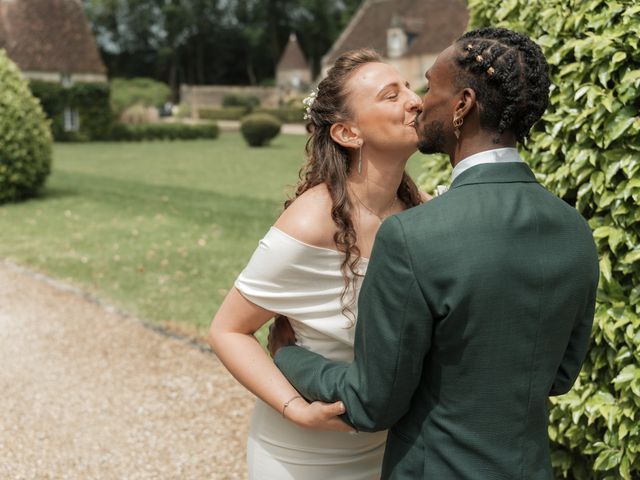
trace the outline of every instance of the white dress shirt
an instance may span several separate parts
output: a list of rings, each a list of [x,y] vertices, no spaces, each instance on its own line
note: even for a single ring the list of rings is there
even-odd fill
[[[516,148],[500,148],[484,151],[467,157],[459,162],[454,168],[452,174],[452,182],[463,172],[477,165],[491,163],[525,162],[520,156]]]

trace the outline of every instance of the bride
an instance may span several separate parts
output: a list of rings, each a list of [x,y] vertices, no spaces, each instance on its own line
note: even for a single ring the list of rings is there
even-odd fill
[[[408,158],[415,152],[418,139],[413,122],[419,110],[420,99],[392,66],[382,63],[375,51],[364,49],[349,52],[341,56],[319,85],[317,94],[307,100],[311,134],[306,146],[307,160],[293,199],[286,202],[284,212],[260,242],[248,265],[240,275],[213,319],[209,335],[210,344],[220,359],[237,380],[258,397],[252,417],[247,450],[249,477],[253,479],[354,480],[379,478],[387,432],[353,434],[353,429],[338,418],[345,411],[341,401],[334,404],[309,403],[298,395],[252,335],[273,316],[288,317],[299,344],[332,360],[352,362],[357,298],[377,230],[386,217],[428,200],[404,171]]]

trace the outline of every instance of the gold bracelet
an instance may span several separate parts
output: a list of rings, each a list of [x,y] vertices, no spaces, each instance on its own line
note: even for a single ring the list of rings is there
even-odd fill
[[[287,401],[283,404],[282,413],[283,418],[287,418],[285,416],[285,411],[286,409],[292,401],[296,400],[294,399],[303,398],[299,395],[296,395]]]

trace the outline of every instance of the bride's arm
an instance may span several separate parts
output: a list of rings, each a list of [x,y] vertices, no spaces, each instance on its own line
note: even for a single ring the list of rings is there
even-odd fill
[[[299,395],[278,369],[254,337],[254,333],[272,317],[274,313],[257,306],[242,296],[236,288],[232,288],[216,314],[211,325],[208,338],[210,344],[216,354],[225,366],[240,383],[270,406],[281,413],[286,402]],[[302,398],[296,398],[286,407],[285,417],[303,427],[324,430],[355,431],[336,416],[345,412],[342,402],[330,404],[319,402],[308,403]]]

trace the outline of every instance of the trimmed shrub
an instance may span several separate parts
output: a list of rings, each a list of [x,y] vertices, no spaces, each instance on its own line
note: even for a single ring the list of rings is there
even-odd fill
[[[569,394],[551,399],[549,432],[552,444],[552,460],[557,478],[577,480],[640,479],[640,208],[640,118],[638,112],[640,105],[640,6],[633,0],[548,0],[542,3],[523,0],[469,0],[472,27],[501,26],[529,35],[542,47],[549,62],[553,86],[547,113],[536,125],[522,153],[544,185],[580,211],[592,227],[599,250],[601,274],[591,348],[577,383]],[[428,159],[427,184],[430,188],[450,175],[445,157],[435,156]]]
[[[51,127],[54,138],[58,141],[76,141],[99,140],[108,138],[113,120],[110,104],[110,91],[108,83],[88,83],[78,82],[67,88],[60,83],[35,80],[31,80],[30,85],[31,91],[40,101],[44,110],[51,121]],[[77,110],[80,118],[80,127],[78,131],[64,131],[64,111],[67,107]]]
[[[257,96],[238,94],[231,93],[224,95],[222,103],[223,107],[243,107],[246,113],[250,112],[260,105],[260,100]]]
[[[145,107],[142,103],[126,108],[119,116],[118,121],[122,123],[134,124],[151,123],[157,123],[159,120],[159,114],[157,109],[153,107]]]
[[[198,109],[198,115],[200,119],[213,120],[240,120],[247,113],[245,107],[223,107],[225,108],[220,108]]]
[[[257,113],[248,115],[242,119],[240,130],[246,142],[251,146],[258,147],[266,145],[281,132],[281,122],[276,118],[270,115],[263,113]]]
[[[284,107],[271,109],[265,108],[259,108],[254,110],[254,113],[266,113],[275,117],[279,119],[283,123],[305,123],[304,116],[305,110],[301,107]]]
[[[0,120],[0,203],[32,197],[44,183],[50,172],[51,164],[51,145],[52,141],[48,123],[40,104],[30,91],[28,85],[13,62],[9,60],[4,51],[0,49]]]
[[[111,140],[118,141],[139,141],[162,140],[182,140],[205,139],[214,139],[218,137],[219,133],[219,129],[216,124],[194,125],[175,123],[130,124],[124,124],[120,123],[113,126],[111,134]]]
[[[118,116],[128,108],[137,105],[142,105],[146,107],[159,107],[169,100],[171,93],[170,88],[164,83],[148,78],[134,78],[130,79],[116,78],[110,82],[111,86],[111,103],[114,114]]]

